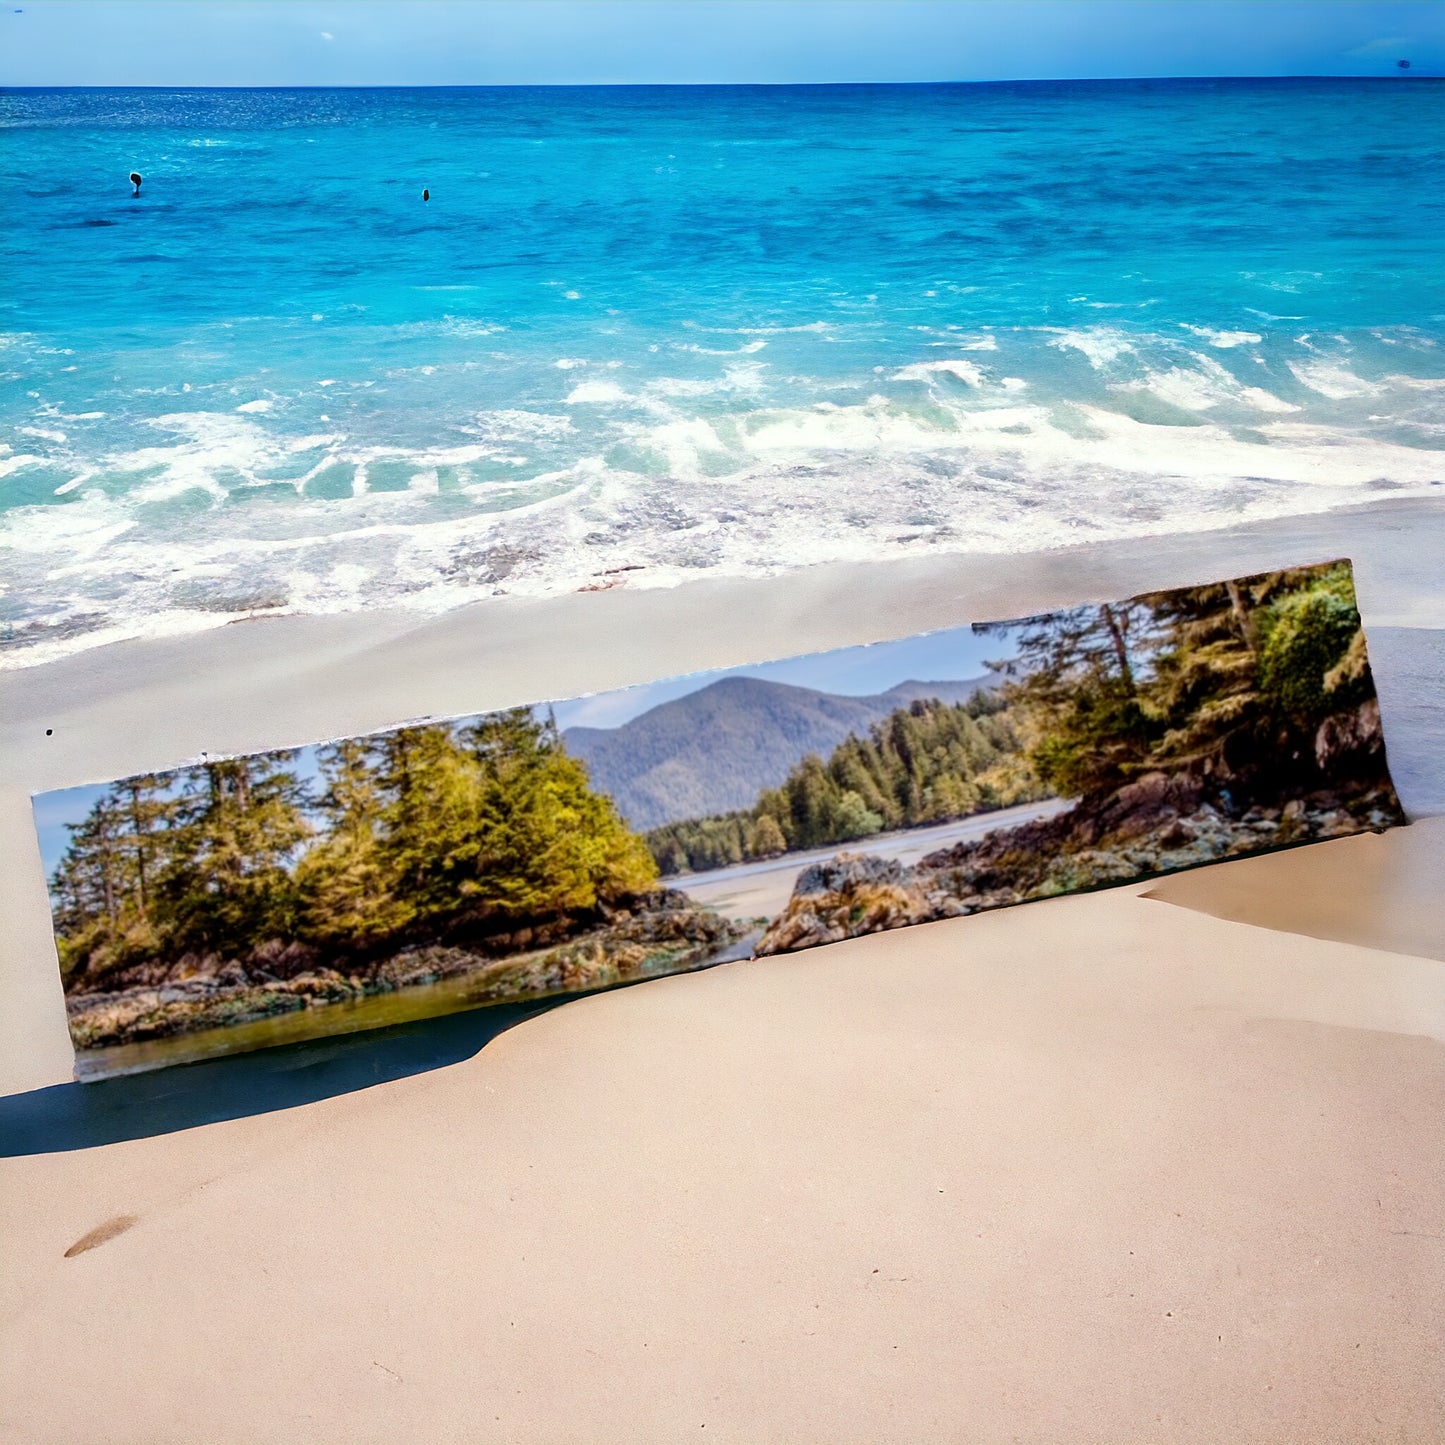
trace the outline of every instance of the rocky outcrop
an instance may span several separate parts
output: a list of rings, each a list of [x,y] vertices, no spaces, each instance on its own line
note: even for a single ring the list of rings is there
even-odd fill
[[[1329,716],[1320,723],[1315,736],[1314,747],[1316,762],[1322,773],[1329,774],[1350,769],[1359,769],[1363,762],[1383,753],[1384,743],[1378,700],[1372,697],[1354,710]]]
[[[1386,787],[1345,801],[1327,792],[1234,814],[1228,794],[1209,796],[1197,780],[1151,772],[1098,802],[1012,829],[1002,829],[925,856],[914,866],[849,852],[809,867],[800,874],[788,904],[754,949],[759,956],[797,950],[909,924],[955,917],[1041,898],[1133,880],[1286,845],[1382,829],[1403,820],[1393,792]],[[1368,716],[1359,731],[1330,746],[1368,746]]]
[[[72,993],[66,1002],[74,1046],[87,1049],[233,1025],[278,1014],[338,1003],[466,975],[477,979],[472,1001],[497,1002],[582,991],[705,965],[742,938],[746,930],[673,890],[658,890],[610,908],[602,925],[572,936],[563,944],[499,958],[492,952],[440,944],[416,945],[347,972],[318,963],[314,951],[279,942],[256,950],[244,961],[191,954],[173,964],[151,967],[157,977],[108,979],[104,988]],[[526,936],[544,939],[555,930],[545,926]]]
[[[967,912],[967,908],[937,887],[931,887],[925,875],[896,861],[853,853],[845,853],[807,868],[798,876],[790,904],[764,935],[755,951],[760,955],[784,952]]]

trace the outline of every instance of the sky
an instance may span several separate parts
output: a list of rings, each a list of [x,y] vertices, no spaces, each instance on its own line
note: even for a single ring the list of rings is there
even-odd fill
[[[559,726],[615,727],[660,704],[698,690],[728,675],[753,677],[847,695],[864,696],[880,693],[904,681],[966,680],[985,675],[987,660],[1009,655],[1007,641],[996,636],[976,636],[968,626],[923,634],[905,639],[818,653],[752,666],[694,674],[552,704]],[[69,841],[68,825],[81,822],[106,788],[100,783],[37,794],[31,802],[46,876],[51,876]],[[316,777],[315,748],[308,747],[291,767],[304,778]]]
[[[247,86],[901,82],[1185,76],[1400,75],[1397,60],[1410,59],[1412,76],[1445,74],[1445,4],[1438,0],[17,0],[0,0],[0,86]]]

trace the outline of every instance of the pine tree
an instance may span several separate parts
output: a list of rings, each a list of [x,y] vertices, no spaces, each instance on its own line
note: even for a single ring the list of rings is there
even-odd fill
[[[398,928],[447,915],[456,910],[464,882],[474,875],[481,846],[480,770],[450,726],[438,724],[400,730],[375,740],[376,780],[382,795],[380,861],[395,904],[394,921]]]
[[[601,899],[650,888],[657,876],[656,864],[642,843],[623,823],[610,799],[591,790],[585,767],[566,753],[553,720],[540,721],[527,709],[516,709],[483,717],[469,732],[468,740],[480,770],[478,852],[461,891],[472,908],[510,918],[544,917],[592,908]]]
[[[991,666],[1007,679],[1002,691],[1005,701],[1019,714],[1027,728],[1030,760],[1041,781],[1062,796],[1080,796],[1115,788],[1135,772],[1147,757],[1154,730],[1139,693],[1134,652],[1152,645],[1153,612],[1142,599],[1124,604],[1080,607],[1026,620],[1020,624],[998,624],[978,628],[980,632],[1009,634],[1016,650],[1014,658]]]
[[[114,960],[115,946],[124,933],[122,911],[125,895],[121,849],[122,815],[112,788],[97,800],[82,823],[70,826],[70,842],[51,882],[51,892],[62,974],[67,981],[103,971]]]
[[[371,751],[363,740],[347,740],[322,748],[317,755],[325,788],[317,806],[327,825],[324,837],[304,853],[295,870],[307,938],[344,951],[366,950],[399,929],[406,916],[397,902],[394,877],[383,852],[380,832],[385,804],[372,766]]]
[[[773,857],[786,852],[787,840],[776,818],[771,813],[763,813],[758,819],[752,842],[750,856],[761,858]]]
[[[165,910],[167,940],[175,951],[243,953],[267,939],[294,937],[299,929],[298,900],[291,869],[300,847],[313,830],[306,817],[307,793],[297,777],[283,766],[295,752],[277,752],[251,757],[206,763],[183,773],[170,859],[158,883],[158,897]]]

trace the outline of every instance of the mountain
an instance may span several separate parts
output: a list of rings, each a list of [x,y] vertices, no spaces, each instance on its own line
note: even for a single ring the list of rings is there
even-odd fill
[[[811,752],[825,758],[849,733],[864,735],[872,724],[919,698],[961,703],[992,682],[989,678],[932,682],[906,681],[884,693],[865,697],[843,696],[747,677],[726,677],[681,698],[660,705],[614,729],[573,727],[562,734],[569,752],[586,763],[594,783],[610,794],[631,825],[643,831],[670,822],[751,807],[762,789],[780,785],[794,765]]]

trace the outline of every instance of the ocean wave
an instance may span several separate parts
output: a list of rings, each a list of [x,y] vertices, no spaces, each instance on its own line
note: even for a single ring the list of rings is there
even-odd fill
[[[1187,323],[1179,323],[1184,329],[1207,341],[1216,348],[1227,349],[1245,345],[1257,345],[1264,339],[1260,333],[1240,330],[1219,330]]]
[[[663,586],[703,574],[756,575],[814,563],[933,551],[1010,552],[1309,512],[1374,496],[1380,486],[1419,492],[1444,482],[1445,384],[1430,346],[1388,346],[1397,336],[1272,335],[1217,347],[1229,327],[999,327],[985,333],[915,330],[885,343],[869,322],[852,330],[803,328],[760,347],[648,346],[620,332],[619,354],[544,349],[508,358],[500,380],[430,359],[373,376],[287,382],[275,373],[202,384],[186,398],[194,409],[128,417],[118,393],[89,413],[42,393],[0,461],[8,508],[0,519],[9,585],[3,665],[27,665],[123,636],[169,635],[249,615],[397,606],[432,612],[495,593],[538,595],[585,587],[625,566],[628,586]],[[174,405],[175,385],[128,392],[129,406]],[[414,395],[423,411],[410,439],[390,434]],[[515,405],[477,405],[481,395],[516,395]]]
[[[391,604],[432,612],[496,592],[536,595],[581,587],[611,568],[630,566],[628,585],[668,585],[703,572],[746,576],[807,564],[931,550],[1006,552],[1311,511],[1367,497],[1384,477],[1406,491],[1442,482],[1441,453],[1303,421],[1268,419],[1252,442],[1213,422],[1190,429],[1185,447],[1176,428],[1143,422],[1101,406],[1056,403],[970,405],[971,389],[914,405],[876,393],[855,404],[763,409],[714,418],[658,413],[617,421],[611,434],[634,455],[659,457],[661,473],[600,453],[507,479],[463,479],[443,490],[441,474],[498,456],[490,441],[413,450],[359,448],[320,434],[305,438],[320,455],[289,485],[295,500],[236,512],[222,505],[223,485],[205,475],[200,456],[246,462],[256,477],[258,420],[206,413],[170,415],[163,426],[183,442],[150,481],[116,497],[94,488],[71,506],[14,508],[0,531],[16,596],[36,599],[12,620],[5,662],[21,666],[121,636],[170,634],[261,612],[338,612]],[[214,501],[162,536],[142,522],[141,511],[197,487]],[[305,481],[344,457],[357,467],[352,490],[340,497],[310,497]],[[408,473],[405,487],[377,492],[366,485],[369,470],[391,464]],[[559,427],[568,417],[492,416],[493,430]]]
[[[1096,327],[1076,329],[1053,328],[1054,334],[1048,345],[1060,350],[1073,349],[1086,356],[1094,370],[1102,370],[1120,358],[1135,352],[1135,340],[1125,333],[1109,328]]]
[[[940,375],[950,375],[976,388],[985,384],[985,374],[979,366],[965,359],[952,359],[917,363],[903,367],[893,373],[892,379],[896,381],[915,381],[932,382]]]

